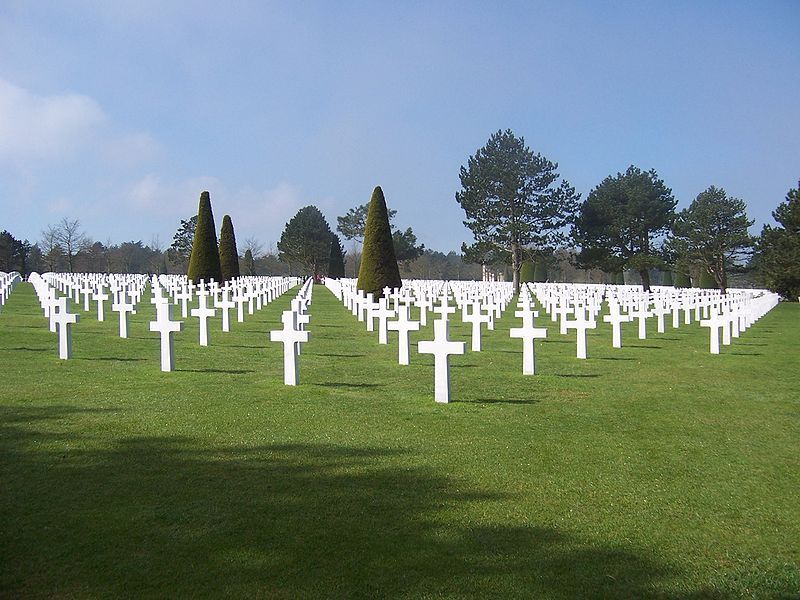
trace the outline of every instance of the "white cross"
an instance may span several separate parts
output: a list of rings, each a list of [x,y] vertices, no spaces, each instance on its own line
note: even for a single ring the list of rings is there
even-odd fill
[[[96,289],[93,295],[93,300],[97,302],[98,318],[99,323],[104,321],[104,301],[110,297],[104,292],[104,287],[101,283]]]
[[[471,338],[471,351],[477,352],[481,352],[481,323],[489,324],[492,319],[490,314],[483,314],[480,304],[476,301],[471,302],[472,312],[469,312],[466,307],[470,305],[465,305],[465,309],[462,318],[463,322],[471,323],[472,327]]]
[[[229,299],[229,289],[226,284],[226,287],[222,289],[221,299],[215,299],[215,307],[221,309],[222,319],[222,332],[230,332],[230,324],[229,309],[234,308],[237,304]]]
[[[439,306],[433,309],[433,313],[434,312],[440,315],[440,320],[447,320],[449,314],[454,314],[456,311],[456,307],[450,307],[448,304],[448,297],[445,295],[441,297]]]
[[[133,304],[125,302],[125,297],[127,293],[123,288],[118,294],[118,300],[112,304],[112,311],[119,312],[119,334],[120,338],[128,338],[128,313],[135,314],[135,308]]]
[[[90,295],[94,291],[90,284],[89,280],[85,280],[80,290],[84,297],[84,311],[87,312],[89,311]]]
[[[523,322],[523,327],[534,327],[534,318],[539,316],[538,311],[532,310],[530,303],[528,303],[523,306],[523,310],[515,311],[515,316],[522,318]]]
[[[398,321],[390,321],[386,324],[388,329],[394,331],[398,331],[399,339],[399,364],[404,365],[409,365],[409,331],[419,331],[420,327],[420,322],[409,320],[409,307],[406,305],[399,305]]]
[[[577,358],[582,359],[587,359],[587,341],[586,330],[596,328],[596,322],[587,320],[584,307],[576,307],[575,310],[576,321],[566,321],[566,329],[576,329],[577,337]]]
[[[638,319],[638,335],[639,339],[646,339],[647,332],[646,325],[646,320],[651,314],[649,311],[649,301],[643,299],[639,304],[637,309],[630,312],[630,317],[633,319]]]
[[[237,308],[237,322],[241,323],[244,322],[244,304],[247,299],[242,286],[238,285],[234,288],[232,299],[236,304]]]
[[[713,314],[710,319],[700,321],[701,327],[710,327],[710,353],[715,354],[720,354],[719,337],[719,329],[721,328],[725,329],[726,323],[718,314]]]
[[[665,315],[670,312],[670,308],[662,301],[656,301],[655,306],[653,310],[657,318],[657,329],[658,333],[665,333]]]
[[[523,375],[531,375],[535,374],[535,353],[534,340],[546,337],[548,331],[544,328],[537,328],[533,326],[533,313],[529,310],[524,310],[515,313],[518,317],[521,312],[523,315],[523,326],[520,328],[510,328],[510,337],[515,338],[521,338],[523,341]]]
[[[74,314],[67,312],[67,297],[60,297],[55,304],[56,312],[54,319],[58,327],[59,339],[59,358],[63,360],[70,359],[72,354],[72,337],[71,326],[79,321],[80,318],[78,314]]]
[[[161,370],[164,372],[171,372],[174,368],[174,333],[182,330],[183,323],[179,321],[172,321],[172,306],[166,299],[156,303],[156,321],[148,323],[150,332],[159,332],[161,345]]]
[[[56,294],[56,290],[48,287],[45,298],[42,302],[46,312],[46,315],[49,319],[49,328],[50,332],[55,333],[57,329],[55,318],[57,309],[58,298]]]
[[[300,331],[296,329],[296,314],[292,310],[282,312],[282,318],[283,330],[278,330],[270,331],[270,341],[283,342],[284,356],[284,381],[285,385],[297,386],[299,382],[299,362],[297,359],[298,351],[298,345],[308,341],[309,337],[309,332],[305,331]]]
[[[420,323],[422,327],[427,327],[427,311],[433,308],[433,300],[429,297],[427,295],[423,294],[419,299],[415,300],[415,305],[419,308],[420,312]]]
[[[565,335],[567,332],[567,315],[574,312],[573,306],[572,308],[569,302],[565,301],[564,303],[554,307],[552,314],[556,316],[556,318],[560,318],[560,334]]]
[[[418,353],[434,354],[435,372],[435,401],[439,403],[449,403],[450,397],[449,354],[465,354],[465,342],[450,341],[448,336],[449,332],[449,326],[447,320],[435,320],[434,325],[434,341],[420,341],[418,345]]]
[[[215,316],[216,310],[206,306],[208,294],[205,290],[198,290],[197,294],[198,298],[198,308],[191,309],[191,315],[199,318],[199,344],[202,346],[209,346],[209,337],[208,318]]]
[[[181,303],[182,318],[188,318],[188,302],[192,297],[192,293],[186,285],[183,285],[182,289],[178,292],[175,293],[174,297],[176,301]]]
[[[378,308],[373,310],[372,313],[373,317],[378,318],[379,332],[379,344],[388,344],[388,338],[387,323],[388,319],[396,315],[395,311],[388,307],[388,299],[385,297],[379,300],[378,304]]]
[[[612,346],[615,348],[622,348],[621,333],[621,324],[631,321],[631,316],[620,312],[620,308],[618,302],[609,302],[609,314],[603,317],[603,321],[612,324]]]

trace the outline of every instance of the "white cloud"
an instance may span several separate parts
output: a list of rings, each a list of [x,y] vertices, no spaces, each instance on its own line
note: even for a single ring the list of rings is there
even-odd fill
[[[243,240],[248,237],[255,237],[263,242],[276,242],[286,222],[303,206],[309,203],[299,186],[284,181],[267,190],[257,190],[250,188],[231,189],[214,176],[201,176],[174,182],[166,181],[154,174],[148,174],[127,187],[121,200],[126,212],[138,218],[145,214],[149,222],[156,221],[177,227],[180,219],[185,219],[195,214],[201,191],[210,192],[217,227],[221,226],[223,215],[227,214],[231,216],[238,239]]]
[[[63,93],[51,95],[38,95],[0,78],[0,163],[8,162],[16,166],[54,161],[80,156],[83,161],[88,156],[115,167],[130,168],[161,157],[163,150],[155,138],[148,132],[126,132],[112,122],[97,102],[88,96],[74,93]]]
[[[0,160],[20,161],[59,158],[68,154],[95,136],[106,118],[100,106],[89,97],[79,94],[67,93],[41,97],[0,78]]]

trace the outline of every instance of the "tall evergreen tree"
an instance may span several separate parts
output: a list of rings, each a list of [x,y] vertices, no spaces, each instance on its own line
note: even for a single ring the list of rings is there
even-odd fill
[[[600,268],[607,272],[614,272],[629,268],[639,272],[644,290],[650,291],[649,269],[665,266],[663,257],[657,242],[669,233],[674,217],[674,209],[677,203],[672,194],[654,170],[645,172],[631,165],[624,174],[618,173],[615,177],[609,176],[594,189],[580,207],[579,214],[573,226],[573,237],[581,249],[576,258],[577,265],[583,268]]]
[[[332,234],[331,239],[331,246],[329,263],[327,273],[328,277],[336,279],[341,278],[345,276],[345,252],[340,239],[336,234]]]
[[[727,291],[727,275],[729,267],[738,259],[744,257],[753,246],[753,240],[747,230],[754,223],[746,216],[746,204],[742,200],[728,196],[723,189],[712,186],[699,194],[689,207],[678,214],[673,226],[675,249],[687,260],[696,264],[709,275],[723,294]]]
[[[463,189],[456,194],[456,199],[466,213],[465,225],[470,228],[478,245],[492,247],[502,254],[510,255],[515,293],[519,293],[519,277],[525,247],[548,248],[559,244],[563,238],[561,231],[571,221],[579,196],[566,180],[559,181],[558,165],[539,154],[535,154],[526,146],[523,137],[518,138],[509,130],[495,132],[485,146],[468,159],[467,167],[461,167],[460,178]]]
[[[389,215],[382,189],[378,186],[374,189],[369,206],[365,232],[361,263],[357,284],[357,288],[367,293],[371,293],[376,297],[382,297],[384,287],[399,288],[402,284],[394,249],[391,228],[389,222]]]
[[[189,261],[187,276],[191,281],[196,282],[203,280],[208,282],[212,279],[218,282],[222,281],[221,267],[215,227],[209,192],[204,190],[200,197],[197,218],[197,224],[194,235],[192,249]]]
[[[757,264],[766,285],[770,289],[793,301],[800,297],[800,181],[798,187],[789,191],[784,202],[780,204],[772,214],[778,226],[764,225],[758,245]]]
[[[230,216],[226,214],[223,219],[219,243],[219,253],[220,265],[223,281],[227,281],[240,276],[239,259],[238,252],[234,230]]]
[[[304,275],[312,276],[316,279],[327,270],[330,257],[332,232],[325,218],[316,206],[307,206],[300,209],[286,225],[277,246],[279,251],[280,260],[291,265],[299,265]]]

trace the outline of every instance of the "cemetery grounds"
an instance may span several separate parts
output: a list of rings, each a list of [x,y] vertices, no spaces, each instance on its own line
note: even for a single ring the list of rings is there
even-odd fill
[[[187,318],[175,342],[176,372],[159,371],[159,337],[147,329],[155,310],[144,300],[131,318],[129,339],[118,338],[116,314],[101,322],[89,311],[73,329],[73,359],[62,361],[30,284],[20,283],[0,313],[0,598],[192,597],[447,597],[800,598],[800,304],[780,304],[718,355],[708,354],[709,331],[694,322],[658,335],[650,318],[647,340],[638,340],[636,322],[623,325],[623,349],[611,348],[611,327],[603,323],[588,333],[589,360],[575,359],[575,331],[559,336],[557,324],[541,316],[536,325],[549,327],[547,340],[536,340],[537,376],[522,376],[522,343],[508,334],[519,322],[510,307],[493,331],[483,333],[483,352],[469,352],[470,327],[452,315],[450,338],[467,341],[467,354],[451,357],[452,404],[433,402],[433,357],[416,353],[416,342],[432,338],[432,324],[412,334],[411,366],[398,366],[396,333],[385,347],[325,287],[315,284],[308,328],[311,338],[300,355],[300,386],[283,386],[282,345],[268,342],[293,294],[288,292],[223,335],[214,317],[210,347],[198,346],[197,319]]]

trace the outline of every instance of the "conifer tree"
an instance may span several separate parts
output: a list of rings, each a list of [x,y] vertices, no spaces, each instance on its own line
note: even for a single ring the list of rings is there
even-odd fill
[[[329,263],[328,267],[327,276],[331,278],[340,278],[345,276],[345,270],[344,257],[345,253],[339,237],[335,233],[331,237],[331,246]]]
[[[227,281],[240,276],[239,259],[234,230],[231,219],[229,215],[224,215],[220,236],[219,245],[219,253],[220,265],[223,281]]]
[[[384,287],[399,288],[402,283],[395,254],[387,207],[382,189],[378,186],[374,189],[369,206],[357,288],[367,293],[371,293],[376,297],[382,297]]]
[[[214,221],[211,205],[209,191],[204,191],[201,195],[198,209],[197,222],[189,263],[187,276],[191,281],[196,282],[203,280],[207,282],[213,279],[218,282],[222,282],[221,268]]]

